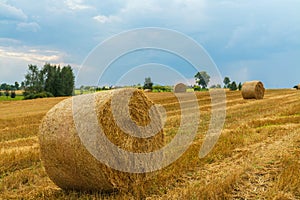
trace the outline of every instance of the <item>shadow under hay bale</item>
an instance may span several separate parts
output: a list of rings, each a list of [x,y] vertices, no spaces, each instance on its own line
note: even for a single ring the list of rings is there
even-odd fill
[[[300,90],[300,84],[296,85],[293,87],[293,88],[297,90]]]
[[[175,93],[185,93],[187,89],[187,86],[186,85],[182,83],[179,83],[175,85],[174,90]]]
[[[244,99],[263,99],[264,97],[265,89],[263,83],[259,81],[252,81],[248,82],[245,82],[242,86],[242,95]]]
[[[89,95],[82,95],[64,100],[52,108],[44,118],[40,127],[39,139],[40,143],[42,163],[51,180],[60,187],[64,189],[70,189],[92,191],[96,190],[101,191],[112,191],[116,189],[123,191],[129,191],[137,187],[143,187],[143,182],[151,180],[152,173],[129,173],[116,170],[101,162],[92,155],[83,144],[82,138],[78,136],[78,130],[74,127],[77,125],[81,126],[83,124],[75,124],[74,119],[76,114],[83,119],[88,119],[88,115],[81,115],[85,112],[86,105],[80,106],[78,114],[73,112],[74,108],[73,106],[74,98],[83,99]],[[154,109],[154,118],[149,116],[149,109],[155,104],[145,96],[141,91],[133,89],[121,89],[117,90],[95,93],[93,99],[95,103],[95,109],[97,116],[99,125],[108,139],[119,148],[130,152],[139,153],[148,153],[162,148],[164,144],[164,136],[161,128],[161,117],[158,111]],[[159,132],[155,135],[145,138],[134,137],[121,129],[116,123],[115,118],[111,107],[114,95],[118,95],[121,97],[124,92],[128,92],[130,90],[133,92],[129,102],[129,111],[131,120],[139,126],[146,126],[150,124],[159,127]],[[113,155],[109,150],[103,152],[102,146],[99,146],[99,153],[104,157],[108,157],[115,162],[119,162],[118,158]],[[117,117],[126,123],[130,120],[121,115]],[[97,144],[99,137],[89,139]],[[89,137],[90,132],[86,131],[85,137]]]

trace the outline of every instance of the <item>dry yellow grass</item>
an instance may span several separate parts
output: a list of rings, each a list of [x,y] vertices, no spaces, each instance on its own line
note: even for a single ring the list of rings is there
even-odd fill
[[[242,100],[240,92],[227,92],[227,114],[225,126],[221,136],[213,151],[203,159],[198,159],[198,152],[203,141],[203,135],[207,130],[210,117],[210,98],[208,93],[204,92],[197,93],[198,100],[201,112],[201,121],[197,137],[186,153],[178,160],[170,166],[158,172],[154,180],[147,184],[140,198],[155,199],[300,199],[300,162],[300,92],[295,90],[267,90],[263,101]],[[133,199],[137,199],[137,194],[134,192],[105,194],[100,192],[86,193],[88,192],[63,191],[51,182],[41,165],[39,158],[39,151],[37,137],[38,127],[42,118],[49,109],[62,99],[51,98],[28,101],[8,102],[0,102],[0,199]],[[155,103],[161,103],[166,109],[168,118],[165,127],[165,133],[167,140],[171,140],[178,128],[180,120],[180,106],[172,93],[146,93]]]

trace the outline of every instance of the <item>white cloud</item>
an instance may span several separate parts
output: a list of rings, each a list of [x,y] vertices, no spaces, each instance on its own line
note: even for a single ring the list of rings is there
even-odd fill
[[[179,31],[187,32],[193,31],[200,28],[207,19],[206,10],[207,5],[206,0],[180,0],[166,1],[156,0],[148,1],[134,0],[126,1],[126,5],[119,11],[118,16],[120,18],[131,28],[135,26],[157,26],[159,27],[175,29]]]
[[[204,0],[109,0],[102,1],[92,0],[37,0],[0,0],[0,36],[0,46],[15,47],[15,49],[5,49],[11,52],[19,52],[18,56],[13,54],[3,56],[3,51],[0,61],[22,58],[23,63],[28,63],[25,58],[30,58],[30,62],[39,61],[43,63],[50,59],[52,63],[57,59],[62,61],[67,58],[50,57],[57,54],[45,53],[37,48],[25,49],[18,49],[24,43],[31,46],[42,46],[50,49],[54,48],[68,53],[67,59],[72,62],[81,63],[83,59],[93,47],[112,35],[129,29],[146,27],[150,26],[166,28],[180,31],[194,39],[204,47],[220,67],[220,71],[236,80],[252,78],[253,71],[252,66],[260,64],[259,60],[264,60],[264,65],[260,65],[262,76],[268,76],[266,70],[268,65],[274,65],[270,57],[274,52],[283,53],[289,50],[298,52],[300,41],[300,16],[298,10],[300,6],[299,0],[287,0],[283,3],[279,0],[270,1],[266,0],[241,1],[235,0],[220,0],[216,1]],[[299,56],[284,54],[280,58],[291,62],[285,68],[298,67]],[[247,60],[257,60],[257,62],[249,64]],[[9,66],[14,67],[14,62]]]
[[[84,4],[84,1],[82,0],[65,0],[64,2],[68,7],[69,9],[74,10],[83,10],[92,8],[91,6]]]
[[[108,16],[102,15],[98,15],[94,17],[93,18],[93,19],[100,23],[105,24],[105,23],[109,23],[121,21],[121,19],[119,17],[115,16]]]
[[[134,0],[131,0],[127,1],[125,6],[121,10],[122,13],[129,13],[134,11],[135,12],[145,13],[146,12],[154,12],[162,10],[162,7],[156,3],[158,2],[156,1],[148,1]]]
[[[8,47],[1,47],[0,45],[0,57],[6,59],[19,59],[24,61],[24,63],[33,63],[42,64],[46,62],[57,63],[57,62],[61,62],[63,60],[63,56],[61,52],[55,51],[43,50],[26,47],[18,48],[19,49]]]
[[[0,46],[11,46],[20,45],[21,43],[21,41],[15,39],[9,38],[0,38]]]
[[[25,23],[23,22],[18,24],[16,29],[19,31],[26,32],[38,32],[40,30],[40,26],[36,23],[35,22]]]
[[[22,10],[7,4],[3,2],[0,2],[0,19],[9,20],[25,21],[28,18]]]
[[[62,66],[71,65],[75,71],[75,73],[79,70],[79,65],[74,63],[67,63],[66,60],[68,56],[67,54],[60,51],[35,47],[31,47],[18,45],[18,48],[9,47],[5,47],[0,45],[0,82],[12,83],[15,81],[22,81],[24,78],[28,64],[33,64],[42,67],[45,63],[49,63]]]
[[[22,81],[26,72],[27,66],[29,64],[34,64],[40,66],[44,65],[46,63],[44,62],[59,63],[62,59],[62,55],[58,52],[47,52],[46,50],[34,49],[27,47],[21,47],[17,48],[7,47],[0,46],[0,72],[1,70],[0,78],[0,82],[12,83],[15,81]]]

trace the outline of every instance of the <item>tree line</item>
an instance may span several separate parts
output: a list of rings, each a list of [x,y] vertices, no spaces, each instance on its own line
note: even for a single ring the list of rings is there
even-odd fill
[[[210,81],[210,75],[205,71],[200,71],[202,72],[197,72],[194,76],[195,80],[195,84],[194,86],[190,86],[194,89],[194,91],[208,90],[208,85]],[[154,90],[157,89],[157,91],[171,91],[171,87],[166,90],[165,88],[161,89],[161,86],[159,86],[153,85],[153,82],[152,82],[150,77],[146,77],[145,80],[143,88],[144,89]],[[229,77],[225,77],[223,81],[224,85],[224,88],[227,88],[233,91],[237,90],[241,90],[242,86],[241,82],[240,84],[239,82],[238,86],[234,80],[232,83]],[[219,84],[215,84],[217,85],[211,85],[210,88],[221,88],[223,87]]]
[[[75,77],[72,69],[70,65],[65,66],[61,68],[59,65],[53,65],[46,63],[41,70],[35,65],[30,64],[28,67],[27,74],[25,75],[24,86],[24,98],[27,99],[49,97],[69,96],[73,95],[75,81]]]
[[[0,86],[0,90],[6,91],[5,90],[9,91],[18,90],[20,89],[20,85],[17,81],[13,84],[15,85],[11,85],[6,83],[2,83]]]
[[[21,89],[21,88],[20,84],[16,81],[14,85],[12,85],[5,83],[0,84],[0,96],[4,96],[14,98],[16,97],[16,92],[14,91]]]
[[[237,90],[241,90],[242,88],[242,84],[241,82],[238,84],[234,81],[231,82],[231,81],[229,77],[225,77],[223,82],[224,84],[224,88],[227,88],[233,91]]]

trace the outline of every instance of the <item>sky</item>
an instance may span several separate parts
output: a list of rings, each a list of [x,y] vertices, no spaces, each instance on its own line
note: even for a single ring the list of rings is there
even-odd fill
[[[211,84],[217,83],[226,76],[237,82],[242,82],[250,80],[261,80],[267,88],[290,88],[300,83],[300,11],[300,0],[254,0],[250,1],[238,0],[109,0],[102,1],[94,0],[0,0],[0,83],[6,82],[12,84],[16,81],[22,82],[29,64],[34,64],[41,67],[46,63],[56,64],[62,66],[70,64],[73,68],[76,76],[88,69],[84,65],[91,55],[101,44],[114,36],[131,30],[154,27],[175,31],[197,42],[211,58],[219,72],[219,77],[211,74]],[[89,78],[76,82],[76,85],[133,84],[143,83],[145,77],[150,76],[155,84],[173,84],[184,79],[192,85],[194,80],[193,76],[197,70],[181,57],[168,52],[147,49],[136,52],[131,52],[112,63],[103,80],[96,74],[98,81]],[[98,58],[105,57],[107,53],[103,52]],[[176,45],[180,46],[182,41],[175,41]]]

